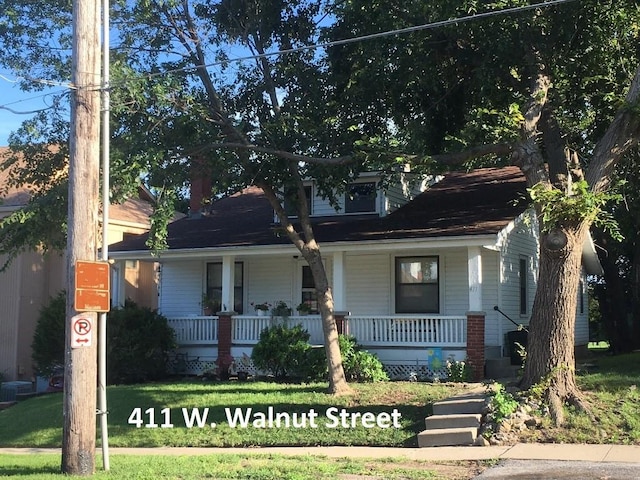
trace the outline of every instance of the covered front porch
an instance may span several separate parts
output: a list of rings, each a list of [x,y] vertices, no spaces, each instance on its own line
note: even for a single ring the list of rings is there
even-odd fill
[[[351,315],[346,312],[336,312],[335,317],[339,332],[354,336],[360,345],[379,357],[391,379],[428,378],[442,378],[444,363],[447,359],[462,360],[468,359],[473,364],[484,365],[484,358],[471,359],[475,352],[484,352],[483,335],[469,334],[469,328],[484,332],[484,315],[455,316],[435,315],[409,315],[363,316]],[[242,369],[250,374],[258,373],[248,359],[264,328],[277,322],[293,325],[301,324],[309,333],[311,345],[321,347],[324,343],[320,315],[298,315],[287,317],[278,317],[251,315],[238,315],[222,312],[215,316],[169,317],[169,323],[175,331],[179,347],[174,366],[177,373],[198,374],[214,368],[230,355],[235,361],[234,370]],[[482,337],[482,345],[477,343]]]

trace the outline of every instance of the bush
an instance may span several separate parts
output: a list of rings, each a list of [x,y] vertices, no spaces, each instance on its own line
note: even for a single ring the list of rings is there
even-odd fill
[[[155,310],[139,306],[133,302],[128,300],[123,308],[114,309],[108,314],[107,325],[107,375],[109,384],[122,383],[136,383],[153,380],[159,380],[168,376],[168,355],[176,346],[174,330],[169,326],[167,319]]]
[[[32,358],[36,372],[43,377],[50,377],[60,366],[64,365],[65,337],[66,299],[66,295],[65,291],[61,291],[56,297],[51,298],[48,304],[41,308],[36,326],[32,343]]]
[[[343,367],[347,381],[368,382],[385,381],[389,380],[388,376],[384,370],[382,364],[376,355],[362,349],[353,336],[340,335],[339,340],[340,349],[342,354]]]
[[[176,347],[174,333],[169,326],[165,317],[150,309],[137,306],[134,302],[126,301],[124,308],[112,310],[108,315],[107,324],[107,371],[108,383],[132,383],[160,379],[167,376],[168,353]],[[32,356],[38,373],[43,376],[51,376],[59,366],[64,365],[65,337],[66,302],[66,292],[61,292],[42,308],[35,330],[32,346]]]
[[[261,332],[259,340],[253,350],[251,357],[255,366],[259,369],[270,372],[279,380],[293,376],[306,376],[309,369],[307,364],[308,352],[311,348],[309,342],[310,334],[300,325],[289,327],[285,324],[277,324],[266,328]]]

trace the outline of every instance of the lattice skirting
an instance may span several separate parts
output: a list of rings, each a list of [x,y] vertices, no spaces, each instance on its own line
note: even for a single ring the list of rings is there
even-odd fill
[[[384,369],[390,379],[394,380],[417,381],[430,381],[447,378],[445,368],[435,369],[426,364],[383,363]],[[169,370],[172,373],[178,375],[202,375],[208,371],[214,372],[218,366],[215,363],[216,357],[198,356],[190,356],[186,354],[178,354],[170,359]],[[265,373],[258,370],[250,359],[246,359],[245,364],[241,367],[236,367],[236,370],[247,371],[250,376],[259,375]]]
[[[435,381],[447,378],[446,368],[435,369],[426,364],[420,364],[386,363],[383,362],[383,366],[385,371],[391,380],[420,381]]]

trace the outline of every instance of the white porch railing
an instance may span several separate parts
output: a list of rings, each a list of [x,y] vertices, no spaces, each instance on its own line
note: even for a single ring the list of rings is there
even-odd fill
[[[358,343],[364,346],[417,346],[466,347],[466,316],[440,316],[394,315],[392,316],[350,316],[345,319],[345,333],[356,337]]]
[[[323,335],[320,317],[316,315],[309,316],[292,316],[288,317],[284,321],[283,317],[257,316],[239,316],[233,317],[232,330],[232,344],[256,344],[263,329],[271,325],[285,321],[290,326],[302,324],[303,328],[309,332],[311,344],[323,345]]]
[[[366,346],[396,347],[403,346],[466,347],[466,316],[414,315],[392,315],[390,316],[350,316],[345,318],[344,333],[355,336],[359,344]],[[216,344],[218,339],[218,317],[190,316],[169,319],[169,324],[175,331],[178,345]],[[267,316],[242,316],[232,317],[232,344],[253,345],[257,343],[263,329],[277,322],[283,322],[281,317],[274,318]],[[300,324],[310,333],[310,344],[319,345],[324,344],[321,320],[317,314],[307,316],[290,316],[286,321],[289,326]]]
[[[176,334],[176,341],[179,346],[186,345],[209,344],[213,344],[217,343],[218,337],[218,317],[208,316],[189,316],[187,317],[172,317],[168,319],[168,323],[174,330]]]

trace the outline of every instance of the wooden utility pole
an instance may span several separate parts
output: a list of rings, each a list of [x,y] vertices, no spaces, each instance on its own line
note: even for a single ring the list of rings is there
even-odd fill
[[[95,472],[97,361],[97,340],[79,345],[72,345],[73,328],[71,319],[78,314],[74,307],[75,267],[77,261],[95,261],[97,256],[97,236],[98,226],[99,192],[100,63],[100,19],[99,2],[95,0],[73,0],[73,12],[72,81],[74,88],[72,92],[70,146],[68,228],[67,252],[68,256],[67,303],[67,316],[65,342],[64,416],[62,454],[62,471],[67,474],[90,475]],[[82,335],[88,327],[95,331],[97,327],[96,313],[85,313],[80,324]]]

